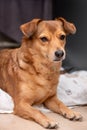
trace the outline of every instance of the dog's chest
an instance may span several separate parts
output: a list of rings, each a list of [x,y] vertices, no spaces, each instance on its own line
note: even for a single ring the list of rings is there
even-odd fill
[[[56,94],[56,90],[58,82],[59,76],[59,70],[57,66],[56,67],[54,66],[49,67],[51,68],[47,68],[41,67],[41,71],[40,72],[40,67],[37,69],[39,69],[38,73],[39,72],[35,78],[34,80],[36,87],[36,97],[35,101],[36,103],[40,103],[44,102],[47,98],[52,96],[52,95]]]
[[[53,85],[52,85],[48,83],[46,85],[46,80],[45,83],[42,84],[44,85],[38,84],[38,86],[36,86],[35,95],[35,102],[34,100],[35,104],[39,104],[42,103],[48,98],[52,96],[56,93],[57,84]]]

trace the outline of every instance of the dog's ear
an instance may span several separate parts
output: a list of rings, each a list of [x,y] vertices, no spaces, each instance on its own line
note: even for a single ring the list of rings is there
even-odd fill
[[[33,20],[20,26],[20,28],[22,32],[25,36],[29,38],[30,37],[36,32],[37,28],[38,25],[40,21],[43,21],[40,19],[33,19]]]
[[[64,29],[67,34],[75,34],[76,32],[76,28],[74,24],[67,21],[63,18],[61,17],[58,18],[54,20],[60,20],[62,22]]]

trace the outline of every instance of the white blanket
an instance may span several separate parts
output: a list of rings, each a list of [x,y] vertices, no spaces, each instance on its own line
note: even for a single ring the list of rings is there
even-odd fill
[[[58,89],[57,94],[60,99],[68,106],[79,105],[83,105],[87,104],[87,71],[78,71],[74,72],[70,74],[67,73],[63,75],[61,75]]]
[[[87,104],[87,71],[78,71],[74,72],[70,74],[67,73],[60,76],[60,80],[57,91],[58,98],[62,101],[68,106],[78,105],[82,105]],[[6,93],[0,89],[0,113],[11,113],[13,112],[14,104],[11,97]]]

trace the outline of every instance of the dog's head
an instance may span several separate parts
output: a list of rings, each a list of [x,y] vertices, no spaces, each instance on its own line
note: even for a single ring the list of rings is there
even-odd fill
[[[74,34],[76,32],[76,28],[75,28],[74,24],[71,23],[65,20],[65,19],[61,17],[59,18],[58,18],[54,20],[49,20],[45,21],[40,19],[34,19],[31,21],[20,26],[20,28],[23,33],[25,37],[26,40],[27,38],[27,44],[29,44],[29,48],[33,49],[32,50],[32,52],[34,52],[39,55],[41,56],[39,57],[45,57],[45,58],[50,60],[51,61],[60,61],[64,59],[65,57],[65,49],[64,49],[66,41],[66,36],[69,34]]]

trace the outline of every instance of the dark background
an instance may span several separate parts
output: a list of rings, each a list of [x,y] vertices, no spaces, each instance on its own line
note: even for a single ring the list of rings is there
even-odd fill
[[[75,71],[75,69],[82,69],[87,70],[87,29],[87,0],[81,1],[83,0],[0,0],[0,35],[6,38],[6,36],[10,43],[11,42],[10,46],[19,46],[20,44],[22,35],[20,30],[19,27],[20,25],[33,19],[34,18],[50,19],[54,19],[55,17],[59,17],[61,16],[68,20],[68,21],[72,22],[76,25],[77,31],[77,33],[76,34],[71,36],[71,34],[67,39],[67,43],[66,47],[67,55],[66,60],[64,60],[63,65],[65,68],[69,68],[73,67]],[[0,45],[2,47],[4,46],[3,42],[1,42]],[[8,44],[6,44],[5,47],[8,47]]]
[[[75,23],[77,29],[77,33],[75,35],[71,36],[66,40],[68,40],[67,43],[67,57],[65,62],[64,63],[65,67],[69,66],[79,69],[86,69],[87,71],[87,12],[86,14],[87,10],[87,0],[81,1],[83,0],[54,0],[53,5],[53,17],[62,16],[66,18],[67,20],[72,22]]]

